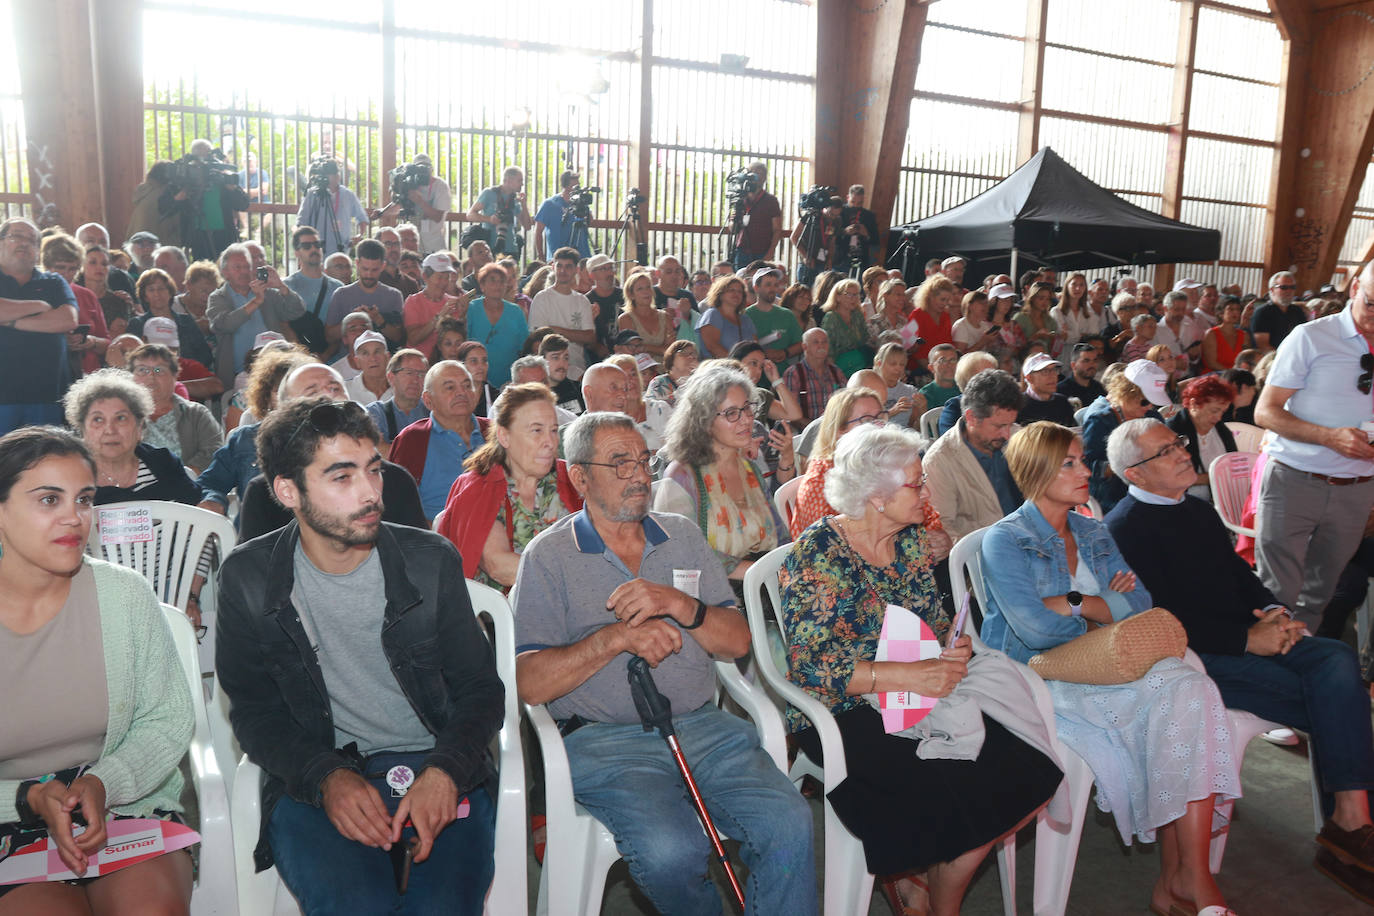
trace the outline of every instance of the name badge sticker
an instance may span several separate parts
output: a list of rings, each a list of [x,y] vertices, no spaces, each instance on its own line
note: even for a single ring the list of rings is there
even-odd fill
[[[397,765],[389,769],[386,774],[386,781],[392,792],[392,797],[399,798],[405,796],[414,781],[415,775],[411,768],[404,765]]]
[[[700,599],[699,589],[701,573],[700,569],[673,569],[673,588],[683,592],[695,599]]]

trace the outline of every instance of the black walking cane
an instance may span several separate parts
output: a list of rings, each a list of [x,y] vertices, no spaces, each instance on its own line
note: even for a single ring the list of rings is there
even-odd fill
[[[689,792],[701,823],[728,878],[737,901],[742,909],[745,905],[744,894],[681,749],[671,721],[671,702],[658,691],[648,664],[642,657],[634,656],[628,665],[628,678],[633,698],[645,731],[658,730],[666,742]]]

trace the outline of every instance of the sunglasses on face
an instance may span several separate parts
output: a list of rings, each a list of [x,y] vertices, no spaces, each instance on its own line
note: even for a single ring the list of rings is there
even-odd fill
[[[306,241],[300,243],[296,246],[298,250],[304,250],[319,249],[322,247],[322,243],[318,241]]]

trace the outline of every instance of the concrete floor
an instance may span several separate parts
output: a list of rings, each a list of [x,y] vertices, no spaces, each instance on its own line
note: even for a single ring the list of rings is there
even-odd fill
[[[1260,914],[1318,914],[1325,916],[1368,914],[1371,910],[1311,867],[1315,850],[1306,745],[1283,749],[1256,738],[1246,752],[1242,777],[1245,797],[1238,801],[1223,867],[1217,879],[1230,904],[1241,916]],[[1074,916],[1122,916],[1148,913],[1149,894],[1158,875],[1157,846],[1124,847],[1107,817],[1097,812],[1093,803],[1083,835],[1068,910]],[[602,913],[610,916],[653,915],[654,909],[636,889],[623,863],[616,863],[608,878]],[[994,855],[988,858],[971,887],[962,912],[971,916],[1002,914],[1000,883]],[[1033,828],[1026,830],[1018,846],[1018,906],[1021,913],[1030,913],[1034,866]],[[875,916],[888,916],[890,908],[876,891],[869,912]],[[539,867],[530,860],[531,914],[538,882]],[[819,802],[813,802],[819,859],[822,822]],[[722,901],[728,900],[728,886],[720,875]],[[723,913],[738,912],[731,904],[724,904]]]

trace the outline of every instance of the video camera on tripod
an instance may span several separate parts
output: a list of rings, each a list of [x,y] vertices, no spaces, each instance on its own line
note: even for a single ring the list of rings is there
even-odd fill
[[[762,188],[762,180],[758,174],[745,168],[741,168],[728,174],[726,178],[726,197],[732,204],[737,202],[744,197],[754,193]]]
[[[838,194],[837,189],[832,186],[813,185],[810,189],[801,195],[798,202],[799,208],[803,215],[814,215],[832,204],[832,198],[836,198]]]
[[[426,162],[417,161],[399,165],[389,173],[391,190],[391,202],[398,206],[400,217],[406,222],[418,222],[420,214],[418,207],[410,198],[410,191],[427,188],[432,178],[432,166]]]
[[[498,212],[499,219],[494,228],[491,244],[492,252],[497,256],[508,255],[518,259],[525,244],[524,237],[513,232],[518,202],[518,196],[513,194]]]
[[[221,148],[215,148],[210,154],[210,159],[202,159],[189,153],[173,162],[169,184],[180,190],[184,190],[192,194],[202,192],[210,187],[237,186],[239,181],[237,167],[227,161]]]
[[[312,160],[309,166],[307,181],[308,188],[310,192],[322,197],[327,196],[331,193],[329,177],[340,175],[340,168],[337,160],[329,156],[319,156]]]
[[[569,198],[569,207],[564,211],[563,222],[566,223],[575,220],[585,221],[591,219],[591,208],[595,200],[595,194],[603,192],[600,187],[593,186],[586,188],[576,188]]]

